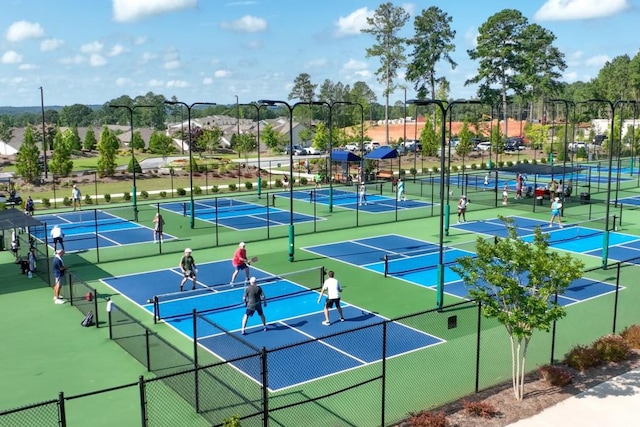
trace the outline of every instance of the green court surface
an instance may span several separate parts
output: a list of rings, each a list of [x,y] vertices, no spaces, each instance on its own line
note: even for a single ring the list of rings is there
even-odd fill
[[[107,287],[99,279],[175,267],[185,247],[194,248],[193,256],[198,263],[230,259],[239,241],[246,241],[249,256],[259,255],[257,267],[276,274],[324,265],[336,271],[336,276],[346,288],[341,298],[349,303],[390,319],[435,308],[435,290],[392,278],[357,266],[319,257],[300,248],[386,234],[395,234],[437,243],[439,219],[430,207],[402,213],[401,221],[390,220],[396,213],[376,214],[333,209],[296,200],[294,205],[297,211],[326,218],[322,221],[296,227],[295,262],[288,262],[287,226],[268,231],[235,232],[198,221],[194,230],[189,229],[189,217],[165,215],[165,231],[179,238],[163,245],[141,244],[101,250],[99,256],[93,251],[66,255],[66,263],[73,272],[99,291],[100,320],[105,321],[105,298],[110,297],[118,305],[187,354],[192,353],[192,343],[165,324],[154,325],[150,313]],[[0,411],[56,398],[61,391],[67,397],[127,384],[131,387],[66,402],[69,425],[114,426],[140,425],[139,402],[135,384],[140,376],[154,378],[145,368],[109,338],[108,327],[81,328],[81,313],[67,304],[53,305],[51,289],[39,279],[21,275],[9,252],[0,252],[0,273],[5,279],[0,291],[0,322],[3,326],[3,344],[0,350],[0,363],[3,367]],[[387,421],[398,421],[411,412],[436,406],[474,392],[478,310],[471,304],[464,304],[442,311],[401,319],[402,323],[447,341],[430,349],[413,352],[387,361]],[[273,425],[298,425],[301,419],[309,421],[304,425],[379,425],[380,383],[374,382],[349,392],[346,396],[327,397],[317,403],[272,414]],[[611,332],[615,294],[609,294],[568,307],[568,316],[557,325],[556,360],[577,343],[588,343]],[[510,376],[509,341],[503,327],[490,320],[483,320],[480,356],[480,389],[508,380]],[[299,400],[299,396],[318,396],[363,377],[376,376],[381,364],[372,365],[300,385],[271,397],[280,404]],[[626,287],[619,295],[617,318],[618,329],[640,321],[635,302],[640,298],[640,288],[633,286],[639,267],[627,266],[620,270],[620,284]],[[500,215],[515,215],[548,220],[550,211],[546,205],[534,212],[528,211],[534,202],[526,201],[492,209],[480,204],[476,210],[472,198],[466,220],[490,219]],[[534,336],[527,361],[529,368],[549,362],[551,334],[540,332]],[[168,407],[178,420],[173,425],[185,425],[184,416],[191,417],[189,425],[208,425],[183,401],[167,390]],[[582,205],[576,200],[566,205],[564,222],[583,221],[604,211],[601,205]],[[444,244],[471,249],[477,235],[452,229]],[[596,269],[585,276],[615,284],[617,271]],[[640,228],[630,220],[635,213],[624,212],[622,231],[640,236]],[[155,208],[150,205],[141,207],[140,222],[150,224]],[[590,267],[600,267],[601,258],[575,254]],[[445,305],[464,302],[459,298],[445,294]],[[457,315],[457,327],[449,329],[448,318]],[[420,188],[407,182],[409,196]],[[452,209],[451,222],[455,222],[455,196],[451,202]],[[281,208],[287,200],[277,198]]]

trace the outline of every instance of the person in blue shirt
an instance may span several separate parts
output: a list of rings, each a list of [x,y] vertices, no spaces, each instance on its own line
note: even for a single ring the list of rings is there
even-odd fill
[[[559,226],[559,228],[563,228],[563,225],[561,221],[560,211],[562,207],[562,204],[559,197],[555,197],[554,200],[551,205],[551,217],[549,225],[550,229],[553,225],[554,219],[558,218],[557,219],[557,222]]]
[[[56,254],[53,260],[53,270],[55,282],[54,287],[54,297],[53,299],[55,304],[64,304],[64,299],[60,295],[61,288],[63,279],[66,269],[62,258],[65,252],[62,248],[56,251]]]

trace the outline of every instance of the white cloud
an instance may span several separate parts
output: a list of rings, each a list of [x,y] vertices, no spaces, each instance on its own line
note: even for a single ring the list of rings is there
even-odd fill
[[[180,61],[178,60],[171,60],[173,61],[169,61],[164,64],[164,68],[169,70],[170,69],[176,69],[180,67],[181,65]]]
[[[38,38],[43,36],[44,32],[41,26],[37,23],[33,23],[26,21],[19,21],[10,25],[7,31],[6,36],[7,41],[14,42],[18,42],[26,39],[33,38]]]
[[[346,62],[343,66],[343,70],[355,71],[367,69],[367,65],[366,62],[354,60],[355,59],[350,59],[350,60]]]
[[[168,81],[166,85],[167,88],[184,88],[189,87],[189,83],[185,81],[179,80],[170,80],[172,81]]]
[[[203,78],[202,84],[206,85],[210,85],[213,84],[213,79],[210,77],[207,77]]]
[[[105,58],[102,55],[98,54],[91,54],[90,57],[89,62],[92,67],[99,67],[104,66],[107,62]]]
[[[549,0],[534,14],[534,19],[540,21],[555,21],[568,20],[591,19],[606,17],[615,15],[632,7],[629,0]]]
[[[96,54],[101,52],[104,46],[101,42],[96,41],[89,43],[85,44],[80,47],[80,51],[86,54]]]
[[[110,50],[108,54],[108,56],[117,56],[127,51],[125,47],[119,44],[115,44]]]
[[[235,21],[228,22],[224,22],[221,24],[222,28],[237,31],[246,32],[250,33],[263,31],[267,29],[267,24],[266,20],[249,15],[245,15],[245,16]]]
[[[84,63],[85,59],[82,55],[76,55],[72,57],[60,58],[60,63],[67,65],[72,65]]]
[[[63,40],[51,38],[53,39],[49,39],[43,40],[40,44],[40,50],[44,52],[47,51],[52,51],[57,49],[61,47],[64,43]]]
[[[37,69],[37,67],[33,64],[22,64],[20,65],[19,66],[19,70],[27,71]]]
[[[135,21],[147,17],[181,10],[195,7],[198,0],[112,0],[113,10],[113,19],[117,22],[128,22]]]
[[[247,45],[247,47],[253,50],[255,50],[262,49],[264,45],[262,41],[258,40],[253,40],[255,41],[250,41]]]
[[[477,46],[477,39],[479,35],[478,28],[474,26],[474,27],[469,28],[464,34],[464,38],[468,43],[470,45],[474,48],[478,47]]]
[[[0,60],[1,63],[6,64],[17,64],[21,62],[23,62],[22,61],[23,56],[12,50],[10,50],[5,52],[2,56]]]
[[[574,82],[578,80],[578,76],[577,72],[566,72],[563,77],[565,81],[570,83]]]
[[[164,86],[164,82],[161,80],[155,79],[153,79],[148,81],[147,85],[151,87],[160,87]]]
[[[326,59],[322,58],[323,59],[317,59],[309,61],[303,64],[303,68],[307,69],[311,69],[322,68],[326,67],[328,63]]]
[[[361,29],[365,28],[368,26],[366,18],[373,16],[374,12],[365,7],[358,9],[345,17],[340,17],[335,24],[337,28],[335,35],[338,37],[342,37],[361,33]]]
[[[146,36],[139,36],[138,38],[137,36],[133,42],[135,45],[141,45],[147,42],[147,40],[148,40]]]
[[[129,78],[124,77],[120,77],[116,79],[116,85],[120,87],[128,87],[133,86],[133,81]]]
[[[216,70],[214,73],[214,77],[217,78],[224,78],[230,76],[230,74],[231,74],[229,70],[219,69],[221,70]]]
[[[585,65],[591,67],[597,67],[601,68],[607,62],[611,60],[609,56],[605,54],[601,54],[601,55],[592,56],[592,57],[586,59],[585,61]]]
[[[157,58],[158,56],[157,54],[149,52],[144,52],[141,57],[142,63],[147,63],[152,60]]]

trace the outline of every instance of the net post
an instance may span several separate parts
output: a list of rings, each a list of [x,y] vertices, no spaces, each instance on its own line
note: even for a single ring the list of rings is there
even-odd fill
[[[186,202],[184,202],[182,203],[183,213],[183,217],[186,217],[187,208],[186,207]]]
[[[613,217],[612,226],[612,231],[617,231],[618,229],[617,222],[618,218],[615,214]]]
[[[385,254],[383,258],[384,260],[384,277],[387,278],[388,276],[388,262],[389,258],[387,254]]]
[[[321,266],[320,271],[320,279],[319,286],[323,286],[322,285],[324,281],[324,278],[326,274],[326,270],[325,266]]]
[[[158,296],[154,296],[153,299],[153,304],[154,320],[154,324],[157,324],[160,319],[160,314],[159,301]]]

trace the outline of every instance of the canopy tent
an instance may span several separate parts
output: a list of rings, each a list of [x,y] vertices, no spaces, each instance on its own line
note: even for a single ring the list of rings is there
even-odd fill
[[[4,210],[0,210],[0,230],[6,230],[18,228],[23,228],[35,226],[42,226],[43,223],[31,216],[25,214],[22,210],[18,209],[6,209]]]
[[[362,160],[361,157],[349,151],[345,150],[333,150],[331,153],[331,161],[338,162],[359,162]]]
[[[386,180],[393,179],[394,175],[393,168],[393,159],[398,158],[399,157],[397,149],[389,146],[382,146],[371,151],[365,155],[365,159],[373,161],[377,161],[377,165],[375,172],[367,171],[370,180]],[[384,164],[381,164],[381,161],[385,161],[387,160],[391,161],[387,170]],[[398,160],[398,169],[400,164]]]
[[[563,165],[535,164],[527,164],[522,163],[507,167],[498,168],[499,171],[516,173],[531,175],[554,175],[559,176],[559,175],[575,173],[587,168],[568,165]]]
[[[359,165],[362,160],[361,157],[347,150],[332,150],[330,157],[331,168],[330,178],[335,182],[342,182],[350,185],[352,183],[353,179],[350,169],[350,163],[356,163]],[[338,171],[334,171],[333,166],[334,162],[340,164]],[[353,175],[357,177],[357,174]]]
[[[398,157],[398,152],[395,148],[388,146],[383,146],[371,151],[365,155],[365,159],[378,160],[394,159]]]

